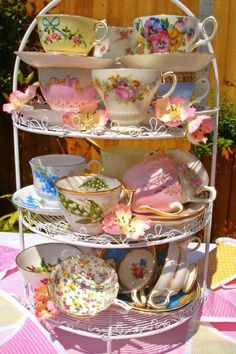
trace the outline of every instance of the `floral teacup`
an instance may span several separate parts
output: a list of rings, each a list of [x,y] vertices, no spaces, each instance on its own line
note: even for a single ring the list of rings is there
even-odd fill
[[[132,40],[133,36],[132,36],[134,28],[132,27],[123,27],[109,26],[108,29],[108,35],[106,39],[100,44],[96,46],[95,47],[94,52],[94,56],[96,57],[100,57],[112,59],[115,59],[120,56],[134,54],[132,50],[133,44],[132,45]]]
[[[137,46],[136,50],[139,54],[143,53],[147,54],[152,53],[179,52],[190,52],[197,47],[209,43],[214,37],[218,27],[215,18],[212,16],[208,17],[201,23],[198,18],[191,16],[169,15],[154,15],[152,16],[148,16],[136,18],[134,21],[134,26],[137,32],[137,40],[136,44]],[[210,23],[212,23],[214,28],[210,36],[204,39],[197,40],[199,34],[206,34],[205,28]]]
[[[57,52],[71,52],[83,55],[87,55],[96,44],[101,43],[106,38],[108,31],[105,21],[98,21],[94,19],[80,16],[76,16],[57,14],[46,14],[44,15],[37,15],[37,21],[40,40],[43,47],[46,52],[50,51]],[[103,34],[100,38],[96,38],[96,34],[99,28],[103,27]]]
[[[119,69],[108,69],[92,70],[92,77],[94,81],[94,84],[103,101],[112,121],[116,121],[119,125],[123,126],[135,124],[138,124],[145,120],[148,113],[148,108],[154,96],[157,89],[163,80],[167,77],[171,77],[173,80],[173,84],[170,90],[164,95],[166,96],[170,95],[173,91],[176,85],[176,76],[171,72],[162,74],[159,70],[145,69],[125,69],[121,68]]]
[[[65,216],[74,231],[92,234],[98,234],[102,232],[101,222],[105,215],[113,210],[120,200],[122,188],[121,182],[116,179],[97,174],[83,175],[66,177],[59,180],[55,183],[59,196],[59,200]]]
[[[48,288],[49,296],[60,310],[68,314],[80,317],[88,317],[93,316],[104,310],[113,304],[120,306],[127,310],[131,309],[125,303],[117,299],[116,300],[119,288],[118,277],[116,271],[103,259],[90,255],[77,255],[68,258],[56,266],[52,272]]]
[[[96,91],[93,85],[90,70],[81,69],[59,68],[53,68],[49,67],[47,68],[38,68],[38,72],[41,91],[46,101],[53,110],[83,112],[94,113],[97,107],[99,101],[96,97]]]
[[[84,158],[80,156],[65,154],[51,154],[49,155],[45,155],[32,158],[29,162],[32,170],[34,186],[36,192],[44,201],[49,202],[58,203],[58,194],[54,184],[58,179],[65,176],[84,173],[85,169],[89,169],[92,164],[96,163],[98,167],[98,173],[101,169],[101,165],[99,161],[92,160],[87,164]]]

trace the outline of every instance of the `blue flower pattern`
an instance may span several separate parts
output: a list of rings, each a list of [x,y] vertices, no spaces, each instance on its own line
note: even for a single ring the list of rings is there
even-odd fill
[[[35,198],[30,194],[26,197],[25,202],[24,208],[25,207],[30,208],[39,209],[39,207],[40,207],[37,199]]]
[[[38,171],[35,171],[35,178],[39,180],[39,181],[42,185],[42,192],[49,194],[53,196],[56,196],[57,194],[57,192],[54,186],[55,181],[58,179],[58,176],[54,175],[47,176],[42,174]]]

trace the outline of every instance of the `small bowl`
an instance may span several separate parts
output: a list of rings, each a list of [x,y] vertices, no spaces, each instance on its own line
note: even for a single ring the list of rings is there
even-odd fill
[[[118,277],[116,272],[107,262],[100,258],[90,255],[77,255],[69,258],[57,265],[52,272],[48,286],[48,290],[50,298],[61,311],[74,316],[83,317],[93,316],[102,311],[114,303],[118,293],[119,288]]]
[[[16,264],[22,276],[27,283],[33,286],[38,286],[42,280],[50,278],[51,271],[55,265],[69,257],[81,254],[80,249],[74,246],[66,244],[58,243],[46,243],[30,247],[22,251],[16,258]],[[43,263],[47,265],[46,267],[42,267]]]
[[[44,200],[49,203],[54,203],[58,204],[58,200],[57,191],[54,186],[55,181],[62,177],[70,175],[78,174],[82,173],[91,165],[86,163],[84,158],[80,156],[75,155],[63,154],[52,154],[48,155],[44,155],[32,158],[29,162],[32,170],[33,178],[34,185],[36,193]],[[98,165],[98,169],[100,169],[100,164],[97,160],[96,162]],[[91,163],[96,161],[92,160]]]
[[[97,107],[98,101],[96,97],[96,92],[91,79],[91,71],[83,69],[56,68],[52,68],[38,68],[38,72],[41,91],[46,101],[53,110],[60,111],[70,111],[94,113]]]
[[[118,203],[120,199],[122,189],[122,185],[119,180],[98,174],[85,174],[83,175],[66,177],[58,180],[55,185],[58,191],[59,200],[65,217],[71,225],[73,231],[80,231],[87,232],[89,234],[98,234],[102,231],[101,226],[101,222],[105,214],[113,210]]]

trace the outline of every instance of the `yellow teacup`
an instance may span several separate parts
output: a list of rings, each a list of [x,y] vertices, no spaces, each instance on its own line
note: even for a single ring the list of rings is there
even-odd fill
[[[94,46],[102,42],[107,37],[108,31],[107,25],[105,21],[98,21],[94,19],[80,16],[76,16],[56,14],[37,15],[37,21],[40,40],[43,47],[46,52],[70,52],[82,55],[87,55]],[[96,38],[97,30],[101,33],[101,27],[104,31],[102,38]]]

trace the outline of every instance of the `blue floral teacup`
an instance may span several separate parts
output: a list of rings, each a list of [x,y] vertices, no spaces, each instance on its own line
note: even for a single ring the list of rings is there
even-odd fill
[[[99,161],[93,160],[87,164],[84,158],[80,156],[65,154],[49,154],[51,155],[46,155],[35,157],[30,160],[30,164],[32,171],[33,177],[33,181],[36,193],[46,202],[58,204],[58,194],[54,184],[59,178],[66,176],[79,174],[83,173],[85,169],[89,169],[93,162],[98,165],[98,172],[102,171],[101,170],[101,165]]]

